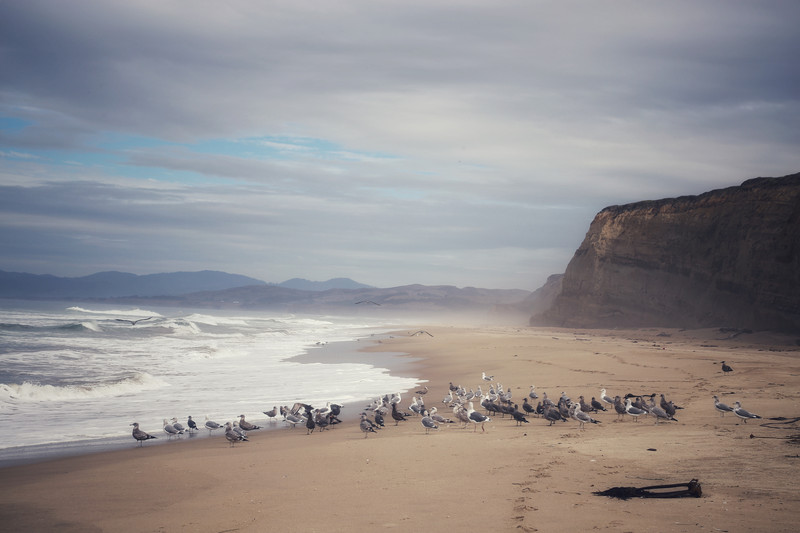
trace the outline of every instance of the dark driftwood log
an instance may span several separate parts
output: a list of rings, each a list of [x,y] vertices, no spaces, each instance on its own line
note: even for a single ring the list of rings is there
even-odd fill
[[[631,498],[669,498],[692,497],[702,497],[702,491],[701,486],[698,480],[694,479],[687,483],[683,483],[643,487],[613,487],[604,491],[594,492],[596,495],[612,497],[625,500]],[[674,489],[672,488],[685,487],[681,490],[654,492],[660,489]]]

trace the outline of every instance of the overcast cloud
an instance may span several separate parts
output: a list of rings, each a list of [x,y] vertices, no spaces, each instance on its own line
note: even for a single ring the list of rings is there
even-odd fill
[[[0,4],[0,269],[73,276],[114,269],[142,274],[183,270],[220,269],[278,283],[293,276],[316,280],[343,277],[382,287],[416,283],[534,290],[551,274],[563,272],[597,211],[609,205],[699,193],[760,176],[780,176],[800,171],[800,31],[800,3],[736,1],[530,1],[295,1],[25,1]]]

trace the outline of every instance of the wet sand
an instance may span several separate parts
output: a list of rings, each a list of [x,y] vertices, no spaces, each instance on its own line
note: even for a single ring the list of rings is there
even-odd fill
[[[352,416],[336,429],[306,435],[305,428],[250,433],[250,441],[231,448],[222,436],[138,448],[132,438],[126,449],[0,469],[0,522],[7,531],[320,531],[434,531],[489,528],[502,531],[795,531],[800,520],[800,493],[795,482],[800,469],[800,448],[790,438],[800,434],[797,422],[767,419],[800,417],[800,352],[793,338],[775,335],[653,329],[614,331],[495,327],[471,328],[423,326],[434,337],[402,331],[364,347],[366,353],[400,352],[410,354],[413,373],[427,380],[426,404],[448,414],[442,400],[451,381],[467,388],[488,387],[480,372],[493,375],[520,402],[534,384],[539,395],[592,398],[604,387],[612,395],[662,393],[681,407],[674,422],[654,424],[652,418],[618,421],[611,411],[594,415],[600,422],[581,430],[573,419],[551,426],[537,417],[518,427],[509,418],[493,418],[484,431],[449,424],[426,436],[418,418],[387,427],[365,438]],[[702,484],[703,498],[617,500],[592,494],[616,486],[642,486],[687,482],[695,477]],[[713,393],[730,405],[735,401],[766,418],[744,422],[730,414],[721,417],[713,408]],[[725,359],[735,370],[724,376],[719,362]],[[405,393],[402,405],[407,409],[411,396]]]

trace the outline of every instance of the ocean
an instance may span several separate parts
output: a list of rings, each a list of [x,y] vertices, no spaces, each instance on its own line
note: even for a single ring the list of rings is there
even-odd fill
[[[162,440],[167,440],[162,420],[175,417],[185,426],[189,414],[202,428],[206,416],[217,422],[235,421],[243,413],[250,422],[266,425],[265,410],[299,401],[321,406],[328,402],[343,404],[364,401],[388,393],[409,390],[422,382],[418,378],[392,375],[386,366],[353,355],[360,346],[354,341],[375,340],[388,332],[387,320],[360,316],[311,316],[252,311],[186,310],[174,308],[143,309],[93,304],[0,300],[0,428],[0,463],[17,460],[38,449],[38,456],[57,455],[65,450],[87,450],[101,443],[134,446],[130,424],[137,421],[142,429]]]

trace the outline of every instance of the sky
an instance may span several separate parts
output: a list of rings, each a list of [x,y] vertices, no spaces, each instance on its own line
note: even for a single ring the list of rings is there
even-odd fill
[[[111,269],[140,274],[218,269],[276,283],[296,277],[320,281],[341,276],[381,288],[412,284],[535,290],[552,274],[563,273],[596,214],[606,206],[694,194],[735,185],[754,177],[775,177],[800,172],[800,1],[695,1],[327,1],[50,1],[0,1],[0,270],[73,277]]]

